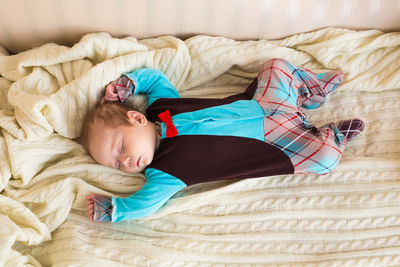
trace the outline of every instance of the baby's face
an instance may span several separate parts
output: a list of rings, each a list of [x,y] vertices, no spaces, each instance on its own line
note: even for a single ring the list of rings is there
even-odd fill
[[[129,111],[127,115],[131,125],[121,125],[113,128],[106,126],[102,123],[96,122],[94,123],[92,132],[88,146],[89,151],[93,158],[100,164],[114,168],[118,168],[127,173],[137,173],[142,171],[152,162],[156,147],[157,141],[154,125],[148,121],[143,114],[135,111]]]

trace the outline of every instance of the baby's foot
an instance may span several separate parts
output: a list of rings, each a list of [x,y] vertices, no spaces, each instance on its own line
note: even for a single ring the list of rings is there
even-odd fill
[[[344,120],[336,123],[337,127],[347,140],[348,142],[359,134],[364,130],[365,124],[362,120],[358,119],[352,119],[350,120]]]
[[[344,78],[344,74],[340,71],[331,71],[329,72],[317,74],[317,78],[319,81],[326,95],[335,90],[338,85],[342,83]]]
[[[112,207],[112,205],[111,198],[109,197],[97,195],[92,195],[94,196],[88,196],[86,199],[86,204],[87,214],[91,220],[96,221],[111,221]]]

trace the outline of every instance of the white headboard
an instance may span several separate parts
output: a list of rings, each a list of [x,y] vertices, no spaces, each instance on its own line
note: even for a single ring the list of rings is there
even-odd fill
[[[144,38],[162,35],[172,35],[184,37],[200,34],[215,35],[238,39],[274,39],[329,26],[336,26],[357,29],[367,29],[372,28],[387,31],[395,31],[400,29],[400,0],[215,0],[58,0],[0,0],[0,44],[12,52],[19,52],[49,42],[53,42],[70,45],[78,41],[84,34],[89,32],[106,31],[117,37],[130,35],[139,38]]]

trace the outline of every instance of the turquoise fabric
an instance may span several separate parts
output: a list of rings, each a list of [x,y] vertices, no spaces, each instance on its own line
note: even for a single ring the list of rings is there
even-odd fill
[[[122,220],[130,220],[142,218],[152,214],[164,205],[166,201],[172,197],[177,192],[186,187],[186,184],[177,178],[171,175],[156,169],[149,168],[144,172],[148,182],[136,193],[126,198],[112,198],[113,209],[112,216],[112,222],[118,222]]]
[[[180,98],[179,94],[175,88],[161,71],[153,69],[146,68],[144,69],[135,70],[129,73],[123,74],[133,80],[135,84],[135,90],[134,94],[145,94],[148,99],[148,107],[155,101],[160,98]]]
[[[264,142],[263,118],[264,112],[255,99],[252,100],[241,100],[228,104],[204,109],[192,112],[183,113],[172,116],[172,120],[179,133],[178,135],[207,135],[230,136],[237,136],[257,139]],[[162,130],[162,138],[166,138],[166,125],[161,122]]]

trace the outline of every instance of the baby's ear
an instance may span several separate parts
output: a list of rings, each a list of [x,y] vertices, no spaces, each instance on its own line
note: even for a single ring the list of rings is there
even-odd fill
[[[126,115],[129,121],[133,124],[137,124],[146,126],[147,124],[147,120],[145,115],[137,111],[131,110],[129,111],[127,111]]]

